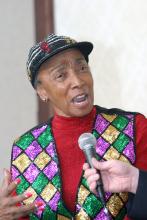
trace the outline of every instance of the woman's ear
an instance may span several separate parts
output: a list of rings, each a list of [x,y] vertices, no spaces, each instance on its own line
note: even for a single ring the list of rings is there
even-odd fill
[[[47,102],[49,99],[46,91],[41,84],[37,86],[36,90],[37,94],[40,98],[42,101]]]

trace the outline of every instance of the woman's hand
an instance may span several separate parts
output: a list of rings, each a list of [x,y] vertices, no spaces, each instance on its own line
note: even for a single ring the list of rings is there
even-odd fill
[[[16,204],[21,202],[26,199],[32,196],[32,194],[27,192],[20,195],[12,196],[12,193],[16,190],[16,186],[20,183],[20,179],[17,179],[11,183],[10,184],[11,177],[10,173],[8,170],[4,169],[4,177],[3,182],[0,188],[0,220],[15,220],[19,218],[27,215],[35,210],[37,206],[40,206],[40,204],[34,204],[26,205],[16,206]]]

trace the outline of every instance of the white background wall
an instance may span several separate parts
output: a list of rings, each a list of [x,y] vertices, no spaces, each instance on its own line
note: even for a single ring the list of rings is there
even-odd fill
[[[15,138],[36,124],[36,101],[34,92],[28,81],[26,74],[26,62],[28,50],[34,42],[34,21],[33,0],[28,0],[22,1],[18,0],[8,1],[10,0],[5,0],[0,2],[0,176],[2,175],[2,171],[3,167],[9,168],[11,146]]]
[[[117,107],[134,111],[139,111],[147,115],[147,23],[147,1],[145,0],[87,0],[76,0],[72,1],[66,0],[55,0],[55,21],[56,33],[58,34],[70,36],[79,40],[88,40],[93,42],[95,47],[90,57],[90,63],[95,83],[95,103],[102,106],[109,107]]]

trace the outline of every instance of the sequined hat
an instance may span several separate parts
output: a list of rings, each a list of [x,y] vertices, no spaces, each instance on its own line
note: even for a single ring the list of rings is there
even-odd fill
[[[79,49],[84,56],[87,62],[88,62],[88,56],[91,52],[93,48],[93,44],[89,42],[78,42],[68,37],[64,36],[58,36],[54,34],[49,34],[46,39],[36,44],[36,45],[31,48],[28,56],[27,67],[27,71],[29,79],[33,87],[34,87],[35,78],[42,63],[48,59],[62,51],[67,49],[70,48],[75,48]]]

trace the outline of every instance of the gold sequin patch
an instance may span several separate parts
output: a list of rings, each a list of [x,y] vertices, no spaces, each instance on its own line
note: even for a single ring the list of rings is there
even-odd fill
[[[43,152],[40,153],[35,160],[34,163],[42,170],[51,159],[50,156],[43,151]]]
[[[102,135],[103,138],[107,141],[112,144],[117,138],[120,132],[114,127],[111,125],[110,125]]]
[[[116,115],[112,115],[102,114],[102,115],[107,121],[112,122],[117,116]]]
[[[84,210],[82,209],[80,209],[80,211],[75,217],[76,220],[90,220],[90,216],[89,218],[88,216]]]
[[[30,186],[25,192],[25,193],[28,192],[32,193],[32,196],[29,198],[25,200],[24,199],[24,204],[27,204],[25,205],[33,203],[35,200],[37,196],[37,195],[34,189]]]
[[[47,202],[49,202],[49,201],[53,196],[57,190],[50,182],[43,190],[41,194],[42,198]]]
[[[86,198],[90,193],[82,184],[79,190],[79,192],[78,203],[82,206]]]
[[[11,163],[16,166],[19,170],[21,173],[29,166],[31,162],[26,154],[22,153],[24,154],[22,154],[18,157],[16,157],[18,158]]]
[[[131,163],[130,162],[125,156],[121,155],[119,159],[119,160],[127,163]]]
[[[109,147],[111,148],[105,153],[104,158],[104,159],[109,160],[114,159],[118,159],[120,156],[119,152],[114,148],[113,147]]]
[[[113,215],[115,218],[123,206],[123,204],[120,198],[115,194],[113,195],[112,195],[107,203],[107,207],[112,215]]]
[[[61,215],[58,215],[57,218],[57,220],[68,220],[70,219],[66,217]]]
[[[128,193],[119,193],[119,195],[125,203],[126,202],[128,201]]]

